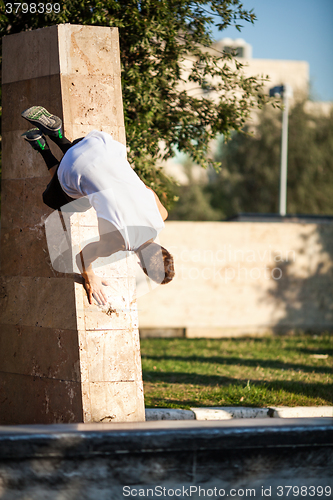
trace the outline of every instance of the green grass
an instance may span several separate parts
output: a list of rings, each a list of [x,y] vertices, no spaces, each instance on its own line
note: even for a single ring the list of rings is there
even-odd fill
[[[232,339],[141,339],[143,373],[146,407],[157,407],[188,408],[192,406],[252,406],[256,407],[279,406],[333,405],[333,336],[328,334],[316,335],[303,335],[293,336]],[[323,358],[315,357],[319,355],[329,355]]]

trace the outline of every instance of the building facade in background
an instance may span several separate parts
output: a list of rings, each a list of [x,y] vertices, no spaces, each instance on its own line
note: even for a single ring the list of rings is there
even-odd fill
[[[310,91],[310,78],[309,63],[305,61],[282,60],[266,59],[257,59],[252,57],[252,46],[242,39],[223,38],[212,45],[212,47],[205,49],[211,54],[217,56],[223,52],[236,53],[236,57],[243,65],[243,72],[246,77],[254,76],[268,78],[269,80],[264,83],[263,90],[268,96],[270,88],[286,84],[290,85],[293,90],[293,98],[290,102],[291,107],[296,100],[308,99]],[[165,171],[181,184],[185,185],[190,183],[183,165],[185,157],[180,154],[169,160],[164,165]],[[199,88],[191,82],[187,81],[183,87],[190,95],[218,100],[218,93],[213,91],[210,92]],[[308,100],[305,108],[309,113],[328,114],[332,107],[332,103],[328,102],[315,102]],[[208,179],[208,175],[207,171],[200,167],[194,165],[191,170],[191,174],[193,179],[204,182]],[[190,72],[191,66],[195,59],[190,54],[184,62],[184,76],[186,81],[186,74]],[[252,111],[248,125],[255,127],[259,111]],[[217,144],[213,143],[211,147],[212,152]]]

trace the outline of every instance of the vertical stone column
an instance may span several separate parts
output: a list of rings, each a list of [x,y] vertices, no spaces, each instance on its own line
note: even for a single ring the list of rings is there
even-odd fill
[[[117,262],[96,268],[96,273],[112,279],[112,286],[107,288],[109,303],[107,308],[89,304],[75,265],[71,274],[55,270],[50,262],[44,222],[59,216],[43,204],[41,195],[50,179],[42,159],[20,136],[30,125],[20,117],[21,111],[37,103],[63,118],[65,135],[70,139],[81,137],[94,129],[111,133],[116,140],[125,143],[121,88],[118,31],[114,28],[69,25],[65,24],[3,37],[3,69],[2,84],[3,112],[2,131],[3,147],[1,237],[0,332],[0,424],[79,422],[144,421],[144,405],[134,279],[129,256]],[[97,221],[94,209],[84,213],[64,216],[63,221],[75,248],[82,246],[86,240],[97,237]],[[62,155],[51,145],[54,154]]]

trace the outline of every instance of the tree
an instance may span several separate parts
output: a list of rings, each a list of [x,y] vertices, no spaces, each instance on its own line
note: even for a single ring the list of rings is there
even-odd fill
[[[175,188],[178,203],[176,202],[169,213],[168,220],[210,221],[220,220],[223,215],[219,209],[214,209],[210,204],[211,194],[205,191],[203,181],[196,180],[193,175],[193,162],[187,157],[183,163],[183,168],[188,180],[188,185],[180,185]]]
[[[261,82],[253,77],[245,78],[242,73],[242,65],[231,54],[221,53],[210,55],[205,49],[212,44],[211,26],[216,25],[221,30],[232,24],[240,28],[239,21],[253,22],[255,18],[254,12],[244,10],[240,0],[104,0],[62,0],[60,13],[39,14],[30,9],[25,15],[21,7],[18,12],[6,13],[3,5],[0,20],[0,36],[62,23],[83,24],[118,27],[120,36],[123,96],[127,140],[130,150],[129,159],[142,179],[166,199],[172,199],[171,184],[163,174],[158,162],[173,155],[174,146],[186,153],[199,165],[206,166],[209,162],[207,155],[208,144],[217,133],[230,134],[230,130],[241,130],[251,109],[262,103]],[[182,81],[182,61],[194,54],[195,60],[189,79],[200,88],[207,85],[207,78],[215,78],[210,87],[220,92],[221,98],[217,104],[208,98],[194,98],[178,86]],[[165,147],[161,149],[161,140]]]
[[[257,129],[253,136],[246,134],[235,134],[230,142],[226,144],[221,143],[216,159],[222,162],[222,168],[216,179],[205,188],[212,196],[211,201],[212,207],[221,211],[226,217],[242,212],[278,213],[279,193],[281,125],[281,112],[269,108],[261,112]],[[328,116],[310,114],[305,111],[304,102],[298,102],[291,110],[289,118],[287,206],[288,213],[309,214],[333,214],[333,112]]]
[[[329,116],[319,116],[307,114],[301,103],[294,108],[290,117],[289,134],[288,186],[288,209],[290,213],[321,214],[333,214],[333,108]]]

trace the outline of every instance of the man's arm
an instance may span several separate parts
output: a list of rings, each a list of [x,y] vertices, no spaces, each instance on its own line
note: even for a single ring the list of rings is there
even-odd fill
[[[99,303],[106,304],[107,300],[105,294],[104,294],[102,285],[108,285],[108,282],[97,277],[93,271],[92,264],[97,258],[110,256],[112,254],[125,249],[125,243],[121,234],[111,223],[103,219],[98,218],[99,241],[88,243],[76,257],[76,262],[85,281],[85,286],[88,296],[89,302],[91,305],[93,296]]]
[[[91,268],[91,264],[99,257],[106,257],[121,250],[125,250],[126,248],[124,240],[121,234],[112,223],[102,218],[98,218],[99,241],[93,242],[86,245],[80,253],[81,257],[81,262],[84,261],[84,266],[86,269]]]
[[[103,291],[103,285],[109,284],[104,280],[102,280],[98,277],[95,274],[92,267],[92,263],[99,257],[108,256],[105,245],[100,241],[91,243],[85,246],[76,256],[76,262],[79,269],[84,280],[84,284],[88,297],[89,303],[93,304],[93,296],[97,302],[97,303],[105,305],[107,302],[107,298]]]
[[[168,213],[166,209],[162,204],[160,201],[160,200],[156,193],[150,187],[146,186],[146,188],[152,191],[153,193],[154,194],[158,209],[163,220],[163,221],[167,219],[168,215]]]

